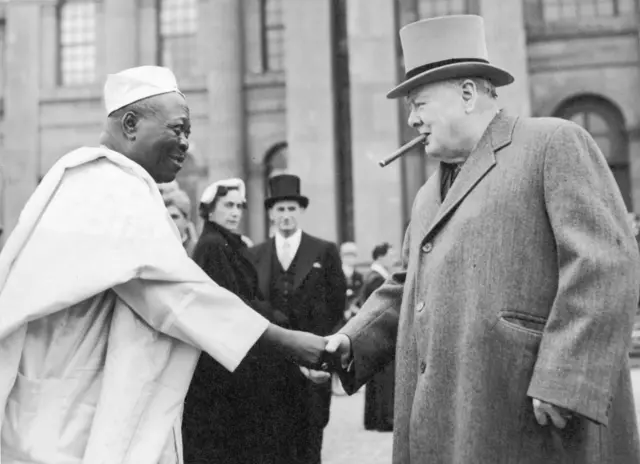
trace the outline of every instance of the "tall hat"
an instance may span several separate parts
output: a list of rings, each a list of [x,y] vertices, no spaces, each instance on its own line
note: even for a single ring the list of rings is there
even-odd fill
[[[265,209],[270,209],[276,202],[286,200],[297,201],[302,208],[308,208],[309,200],[307,197],[300,195],[300,179],[298,176],[287,174],[282,174],[269,178],[269,184],[270,196],[264,200]]]
[[[511,84],[514,79],[510,73],[489,63],[483,19],[476,15],[451,15],[418,21],[407,25],[400,30],[400,36],[404,59],[406,79],[387,94],[387,98],[396,98],[405,96],[417,86],[448,79],[471,77],[485,78],[497,87]]]
[[[108,115],[121,108],[133,103],[154,96],[174,92],[184,96],[178,88],[176,79],[173,73],[169,68],[156,66],[139,66],[141,67],[130,68],[115,74],[108,74],[104,88],[104,98],[105,108]]]

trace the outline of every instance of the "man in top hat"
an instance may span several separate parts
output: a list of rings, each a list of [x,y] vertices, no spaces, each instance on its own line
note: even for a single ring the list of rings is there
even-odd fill
[[[638,435],[627,355],[638,296],[639,256],[621,195],[602,153],[587,132],[572,122],[553,118],[520,118],[500,109],[495,89],[513,82],[513,76],[488,61],[482,17],[467,15],[435,18],[409,24],[400,31],[407,79],[387,94],[390,98],[404,97],[410,109],[408,125],[427,136],[423,152],[441,164],[417,194],[403,245],[404,271],[391,276],[365,303],[357,316],[327,342],[327,351],[336,353],[348,370],[342,375],[348,392],[353,392],[387,364],[395,359],[396,375],[393,463],[398,464],[438,463],[443,464],[546,464],[550,463],[627,464],[640,462]]]
[[[272,306],[285,314],[292,329],[323,335],[332,334],[343,317],[346,295],[346,280],[342,270],[338,249],[335,244],[312,236],[302,231],[299,225],[300,216],[309,204],[309,199],[300,194],[300,179],[295,175],[283,174],[270,178],[270,196],[263,202],[276,229],[275,237],[253,248],[261,290]],[[281,391],[282,399],[283,423],[279,434],[282,453],[278,462],[290,464],[316,464],[321,462],[323,428],[328,424],[331,395],[330,385],[310,383],[295,366],[287,369],[283,377],[285,381]]]
[[[108,76],[105,86],[106,121],[100,147],[83,147],[62,157],[49,171],[27,203],[0,256],[0,463],[80,464],[85,463],[152,464],[181,462],[180,411],[201,349],[232,372],[257,341],[298,362],[309,364],[319,363],[325,343],[321,337],[287,330],[271,325],[236,296],[213,283],[187,255],[155,183],[173,181],[185,158],[190,130],[188,106],[169,69],[146,65]]]

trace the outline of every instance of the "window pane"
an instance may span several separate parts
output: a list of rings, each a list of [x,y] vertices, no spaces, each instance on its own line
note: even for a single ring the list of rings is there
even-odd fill
[[[263,57],[265,70],[270,71],[280,71],[284,69],[285,54],[284,49],[284,22],[282,0],[263,0],[263,12],[262,25],[263,33],[262,37],[264,45],[264,50]]]
[[[580,112],[571,116],[570,120],[583,127],[586,127],[585,114],[586,113]]]
[[[197,0],[161,0],[160,5],[160,64],[170,68],[178,76],[193,75],[196,71],[197,58],[196,47],[196,35],[198,26],[197,21],[198,11]]]
[[[635,11],[635,0],[541,0],[542,2],[544,19],[551,22],[560,20],[565,21],[578,21],[582,18],[591,18],[600,16],[605,17],[613,16]]]
[[[162,61],[163,65],[170,68],[178,76],[193,75],[196,71],[195,67],[196,61],[196,37],[191,35],[186,36],[177,36],[165,38],[162,43]]]
[[[607,123],[603,117],[598,114],[594,112],[588,112],[587,130],[594,135],[599,135],[608,134],[610,129]]]
[[[622,14],[632,12],[636,12],[636,0],[618,0],[618,14]]]
[[[468,12],[466,0],[419,0],[418,7],[418,13],[421,18],[425,18],[448,15],[459,14],[464,14]]]
[[[95,77],[96,55],[96,2],[91,0],[69,0],[61,4],[59,12],[59,27],[60,65],[61,85],[77,85],[93,82]]]

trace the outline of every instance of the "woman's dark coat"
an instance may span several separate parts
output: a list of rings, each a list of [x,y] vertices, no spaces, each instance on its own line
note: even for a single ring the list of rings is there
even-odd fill
[[[182,429],[185,464],[216,463],[276,463],[275,452],[271,445],[275,440],[269,430],[273,428],[273,421],[279,420],[277,404],[277,363],[268,359],[254,348],[233,374],[229,372],[206,353],[202,353],[186,398]],[[216,283],[241,297],[247,304],[270,320],[277,319],[267,303],[262,300],[258,287],[257,274],[247,254],[246,246],[239,235],[234,234],[214,223],[207,223],[193,253],[193,259]]]

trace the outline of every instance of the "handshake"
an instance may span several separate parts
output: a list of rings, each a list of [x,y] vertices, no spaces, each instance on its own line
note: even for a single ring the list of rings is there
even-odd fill
[[[351,341],[345,334],[338,334],[322,337],[306,332],[285,329],[271,323],[263,337],[268,344],[285,357],[300,366],[302,372],[307,378],[316,383],[322,383],[328,381],[331,377],[331,372],[347,366],[351,357]]]

